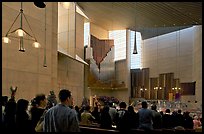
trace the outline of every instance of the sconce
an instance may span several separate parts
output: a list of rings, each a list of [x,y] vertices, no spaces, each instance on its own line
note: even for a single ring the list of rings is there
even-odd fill
[[[32,45],[33,47],[38,48],[41,46],[39,42],[37,40],[31,28],[31,26],[30,26],[24,13],[23,12],[22,3],[21,1],[21,6],[19,14],[18,14],[8,31],[4,37],[2,37],[3,44],[4,43],[11,43],[10,37],[11,38],[15,38],[19,39],[19,51],[24,52],[25,52],[24,44],[23,43],[24,39],[27,40],[29,40],[34,41]],[[32,33],[32,35],[27,32],[23,27],[23,16],[24,18],[25,19],[27,24],[28,24],[29,28]],[[11,30],[12,28],[19,16],[20,16],[20,27],[12,31]]]

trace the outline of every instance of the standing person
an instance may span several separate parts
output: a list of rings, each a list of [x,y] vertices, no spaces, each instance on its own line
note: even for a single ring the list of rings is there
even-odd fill
[[[173,123],[173,117],[170,113],[170,109],[166,109],[165,113],[162,118],[162,127],[166,129],[172,129],[174,124]]]
[[[139,119],[139,129],[149,130],[153,129],[153,114],[151,110],[146,108],[148,107],[148,105],[146,101],[143,101],[142,104],[142,108],[138,111]]]
[[[92,124],[95,119],[94,115],[93,117],[90,111],[90,106],[88,105],[87,104],[84,110],[81,114],[81,120],[80,124],[83,125],[87,125],[88,126],[92,125]]]
[[[160,129],[161,128],[162,120],[162,116],[157,110],[157,106],[156,105],[152,105],[151,107],[153,114],[153,128],[156,129]]]
[[[11,98],[10,98],[5,107],[5,108],[4,112],[5,110],[4,120],[6,131],[15,131],[16,128],[15,124],[16,126],[15,122],[16,110],[16,104],[17,106],[15,99]]]
[[[29,120],[29,116],[27,112],[28,107],[29,103],[29,101],[24,99],[19,99],[17,102],[16,117],[16,127],[18,132],[32,132],[31,125],[31,121]]]
[[[48,102],[47,103],[47,109],[48,109],[56,105],[57,103],[56,96],[53,90],[51,90],[50,93],[47,98]]]
[[[193,129],[197,129],[197,128],[201,127],[201,123],[200,120],[199,120],[197,115],[194,115],[193,119],[194,117],[193,121],[193,125],[194,123]]]
[[[46,132],[78,132],[80,131],[79,127],[79,123],[77,118],[78,118],[75,110],[68,107],[73,105],[73,99],[70,91],[66,89],[65,89],[60,90],[58,97],[59,96],[60,103],[53,107],[49,109],[48,110],[45,115],[44,120],[43,131]]]
[[[5,107],[8,101],[8,97],[7,96],[3,96],[1,97],[2,109],[2,125],[4,129],[5,127],[4,119],[5,113]]]
[[[94,121],[95,123],[99,123],[100,121],[100,113],[98,107],[99,106],[95,106],[92,112],[91,113],[93,117],[94,115],[95,120]]]
[[[129,128],[130,129],[137,129],[139,124],[139,119],[138,114],[134,111],[134,107],[132,106],[128,106],[127,116],[126,114],[127,118],[128,121],[127,121]]]
[[[109,113],[109,106],[104,106],[103,110],[102,110],[100,118],[101,118],[100,121],[100,127],[103,128],[111,129],[112,127],[112,122],[111,117]]]
[[[191,113],[187,111],[183,114],[184,118],[184,128],[187,129],[193,129],[193,124],[194,126],[193,122],[193,118],[189,115]]]
[[[42,116],[46,109],[45,109],[47,105],[47,100],[45,94],[37,94],[35,98],[34,99],[36,106],[33,106],[30,111],[31,115],[32,127],[33,132],[37,124],[40,119],[41,115]]]
[[[182,113],[180,112],[182,112],[180,108],[175,116],[175,123],[174,121],[175,127],[178,126],[182,126],[183,128],[184,124],[184,118]]]
[[[79,123],[81,120],[81,116],[80,109],[77,105],[73,108],[76,110]]]
[[[113,107],[113,103],[111,103],[113,102],[109,103],[109,113],[111,117],[112,123],[115,124],[116,115],[117,111],[115,107]]]
[[[129,127],[127,121],[126,115],[127,111],[126,109],[127,105],[125,102],[120,102],[119,107],[121,108],[117,111],[116,116],[116,128],[121,132],[125,132]]]

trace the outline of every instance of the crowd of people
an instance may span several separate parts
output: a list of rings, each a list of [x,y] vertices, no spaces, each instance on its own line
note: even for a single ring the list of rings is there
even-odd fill
[[[154,129],[174,129],[178,128],[189,129],[195,129],[202,126],[202,119],[195,115],[193,117],[189,116],[190,112],[183,112],[179,109],[178,111],[170,111],[170,109],[166,109],[165,113],[157,111],[157,106],[152,104],[151,108],[148,108],[148,103],[145,101],[141,102],[141,106],[136,113],[134,107],[130,105],[129,106],[124,102],[119,102],[119,108],[114,107],[112,103],[107,104],[102,107],[96,104],[93,108],[89,105],[73,106],[73,100],[72,95],[70,91],[66,89],[60,89],[58,96],[58,102],[56,97],[53,92],[50,92],[50,95],[46,96],[45,94],[38,94],[30,101],[24,99],[20,99],[16,102],[15,98],[10,98],[8,101],[8,97],[2,95],[2,123],[3,129],[8,131],[27,132],[34,132],[38,131],[47,132],[80,132],[80,125],[85,126],[90,126],[90,128],[94,124],[101,128],[112,129],[116,129],[122,132],[124,131],[127,132],[133,129],[142,129],[146,131]]]

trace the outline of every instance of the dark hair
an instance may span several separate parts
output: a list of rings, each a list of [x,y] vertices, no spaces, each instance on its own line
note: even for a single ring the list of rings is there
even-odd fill
[[[109,112],[109,106],[108,105],[104,106],[104,107],[102,111],[104,113]]]
[[[166,109],[165,113],[166,111],[166,113],[170,113],[170,109]]]
[[[39,105],[41,103],[39,102],[43,100],[46,99],[45,94],[37,94],[35,98],[35,103]]]
[[[71,92],[69,90],[65,89],[61,89],[58,96],[59,96],[59,100],[62,102],[64,102],[66,99],[71,97]]]
[[[148,102],[144,101],[142,103],[142,108],[147,108],[147,103]]]
[[[181,113],[183,111],[180,109],[179,108],[178,113]]]
[[[17,111],[26,111],[26,110],[28,107],[29,101],[24,99],[19,99],[17,102]]]
[[[8,101],[8,96],[2,96],[1,98],[1,102],[4,107],[7,103]]]
[[[125,102],[120,102],[119,107],[122,108],[126,108],[127,106]]]
[[[88,111],[89,111],[91,107],[88,105],[86,105],[85,110]]]
[[[128,106],[128,111],[130,112],[134,112],[134,110],[133,106]]]
[[[157,106],[156,105],[152,105],[151,108],[153,110],[157,110]]]

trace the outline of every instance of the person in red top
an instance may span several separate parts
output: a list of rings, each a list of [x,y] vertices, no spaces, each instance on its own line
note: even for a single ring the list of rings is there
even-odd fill
[[[199,127],[201,127],[201,123],[199,119],[198,121],[198,116],[196,115],[194,115],[193,124],[194,124],[193,129],[195,129]]]

